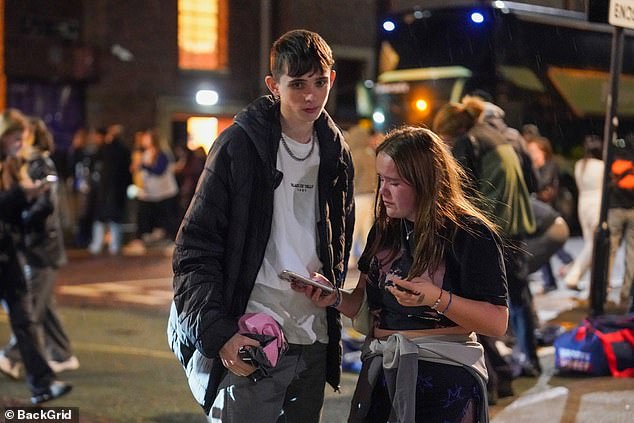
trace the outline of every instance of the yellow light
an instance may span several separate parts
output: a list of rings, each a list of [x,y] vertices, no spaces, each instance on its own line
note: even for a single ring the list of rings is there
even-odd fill
[[[420,111],[422,112],[427,110],[428,106],[428,103],[423,99],[418,99],[415,104],[416,108]]]

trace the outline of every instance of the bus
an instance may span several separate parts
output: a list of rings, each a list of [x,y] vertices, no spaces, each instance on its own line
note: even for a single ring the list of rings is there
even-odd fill
[[[518,129],[529,123],[537,125],[542,135],[550,139],[556,152],[565,157],[574,158],[580,156],[583,137],[589,133],[602,136],[609,90],[610,58],[613,28],[607,24],[589,22],[585,13],[502,1],[446,1],[438,6],[422,1],[420,7],[383,16],[377,38],[377,81],[365,84],[370,88],[365,110],[372,116],[376,128],[384,131],[401,124],[430,125],[435,113],[445,102],[458,101],[465,95],[479,89],[491,95],[491,100],[505,110],[507,124]],[[634,39],[632,31],[625,30],[624,60],[618,97],[619,136],[634,130]]]

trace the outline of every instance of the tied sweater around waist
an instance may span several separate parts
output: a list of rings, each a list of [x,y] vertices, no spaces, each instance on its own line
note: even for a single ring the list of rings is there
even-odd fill
[[[435,335],[410,339],[399,333],[388,336],[385,340],[367,337],[361,354],[365,365],[353,397],[348,423],[361,423],[366,420],[374,387],[378,381],[381,369],[383,370],[392,406],[389,423],[415,423],[416,384],[418,373],[418,360],[422,360],[463,367],[473,375],[481,386],[482,398],[480,423],[488,423],[488,407],[486,391],[486,383],[488,379],[483,350],[474,333],[467,335]]]

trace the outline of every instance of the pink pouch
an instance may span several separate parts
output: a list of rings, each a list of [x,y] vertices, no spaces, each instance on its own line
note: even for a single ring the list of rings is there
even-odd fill
[[[238,323],[239,331],[242,335],[249,336],[260,341],[262,349],[272,367],[275,367],[280,356],[287,350],[288,346],[281,328],[279,324],[270,316],[264,313],[247,313],[240,318]]]

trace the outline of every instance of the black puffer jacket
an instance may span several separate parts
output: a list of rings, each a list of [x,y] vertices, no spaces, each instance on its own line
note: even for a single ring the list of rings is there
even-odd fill
[[[204,399],[197,397],[202,406],[208,411],[225,368],[218,359],[219,349],[238,331],[237,322],[246,309],[271,231],[274,191],[283,178],[276,166],[276,155],[281,135],[279,103],[267,96],[257,100],[236,116],[234,124],[223,132],[213,144],[193,200],[180,228],[173,257],[175,307],[172,312],[168,334],[172,348],[188,372],[191,387],[191,359],[196,351],[210,359],[209,380]],[[354,223],[353,168],[349,150],[340,131],[325,112],[314,122],[320,145],[320,158],[318,198],[319,213],[318,234],[318,254],[323,264],[324,275],[339,286],[344,282]],[[341,349],[340,342],[341,321],[337,310],[327,309],[329,341],[326,380],[337,390],[340,380]]]
[[[4,191],[0,185],[0,299],[5,293],[5,289],[9,284],[15,282],[7,276],[3,274],[3,269],[11,260],[17,260],[16,255],[16,250],[21,238],[21,213],[28,205],[27,199],[24,192],[18,184],[14,186]]]
[[[22,223],[24,227],[24,253],[28,264],[37,267],[52,267],[57,268],[67,263],[64,245],[59,210],[59,204],[58,181],[50,184],[49,189],[36,198],[22,214]],[[29,177],[33,180],[43,180],[50,175],[57,175],[57,170],[51,158],[45,152],[33,151],[27,162]]]

